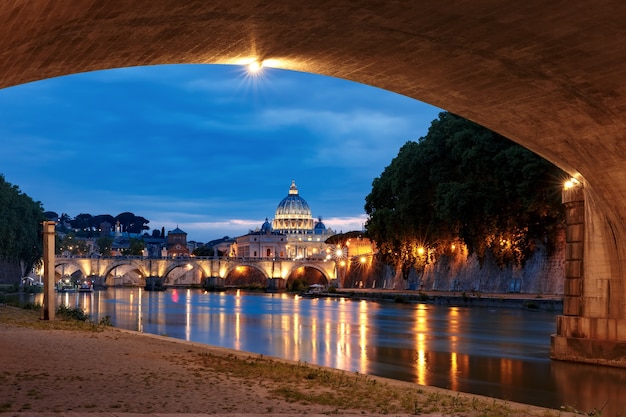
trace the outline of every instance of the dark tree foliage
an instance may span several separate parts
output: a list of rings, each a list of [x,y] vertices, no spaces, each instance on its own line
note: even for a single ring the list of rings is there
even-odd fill
[[[351,239],[355,239],[363,237],[368,237],[367,233],[362,231],[351,231],[349,232],[336,234],[326,239],[325,243],[329,244],[338,245],[345,245],[347,241]]]
[[[70,226],[75,229],[80,230],[90,230],[93,225],[93,216],[85,213],[78,214],[74,219],[70,220]]]
[[[149,227],[147,225],[150,221],[140,216],[137,216],[130,212],[125,212],[117,215],[114,219],[115,222],[119,221],[122,227],[122,232],[134,233],[139,234],[145,230],[149,230]]]
[[[83,256],[89,254],[89,248],[86,241],[82,239],[78,239],[76,235],[72,232],[68,232],[64,237],[56,239],[55,250],[56,254],[67,253],[73,255]]]
[[[100,255],[105,256],[111,256],[112,250],[113,240],[114,242],[113,238],[106,236],[104,236],[97,239],[96,242]]]
[[[63,214],[61,221],[63,223],[68,223],[72,230],[77,232],[77,236],[86,237],[91,237],[91,233],[84,232],[95,232],[100,230],[103,223],[107,223],[114,227],[119,220],[123,232],[140,234],[144,231],[150,229],[147,225],[150,221],[142,217],[129,212],[124,212],[114,216],[107,214],[102,214],[94,216],[87,213],[82,213],[71,219],[67,214]]]
[[[215,255],[214,248],[213,246],[200,246],[202,247],[195,248],[191,253],[195,256],[207,257],[211,257]],[[218,250],[217,253],[218,256],[225,256],[225,252]]]
[[[41,236],[42,229],[41,222],[45,220],[44,213],[41,203],[33,201],[30,197],[20,191],[18,187],[6,182],[4,176],[0,174],[0,261],[15,263],[23,262],[27,271],[43,256],[43,240]]]
[[[122,251],[123,255],[134,256],[141,256],[145,247],[144,241],[141,239],[130,239],[130,244],[129,248]]]
[[[409,267],[420,267],[429,261],[429,254],[444,253],[451,243],[460,239],[482,260],[490,251],[500,265],[523,263],[533,251],[537,240],[550,246],[564,219],[560,197],[560,184],[566,176],[562,171],[530,151],[487,129],[453,114],[444,112],[432,124],[427,135],[416,142],[407,142],[380,176],[373,181],[372,191],[366,198],[365,209],[369,217],[367,224],[368,235],[377,243],[383,261],[401,266],[406,273]]]
[[[46,211],[45,213],[44,211],[44,217],[46,220],[53,221],[58,221],[59,216],[58,213],[50,211]]]

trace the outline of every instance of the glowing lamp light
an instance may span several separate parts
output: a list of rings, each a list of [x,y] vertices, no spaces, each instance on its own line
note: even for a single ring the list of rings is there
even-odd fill
[[[251,62],[248,65],[248,71],[253,74],[257,73],[262,70],[263,66],[263,62],[261,61],[256,60]]]
[[[564,189],[567,190],[579,185],[580,183],[577,179],[573,178],[571,178],[565,182],[564,185]]]
[[[422,246],[418,247],[417,251],[418,255],[422,256],[425,252],[425,251],[424,247],[420,247]]]

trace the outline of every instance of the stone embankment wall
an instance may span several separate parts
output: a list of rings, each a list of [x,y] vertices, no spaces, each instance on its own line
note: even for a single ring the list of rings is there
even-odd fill
[[[363,268],[348,273],[343,284],[344,288],[366,288],[406,290],[475,292],[486,293],[512,293],[562,295],[564,290],[564,251],[565,247],[564,236],[561,236],[555,251],[549,255],[543,247],[538,248],[522,267],[508,266],[503,268],[497,265],[492,258],[487,257],[481,265],[475,255],[468,255],[461,250],[453,255],[441,256],[426,267],[422,275],[412,270],[407,281],[403,278],[400,271],[386,265],[374,264],[365,272]]]

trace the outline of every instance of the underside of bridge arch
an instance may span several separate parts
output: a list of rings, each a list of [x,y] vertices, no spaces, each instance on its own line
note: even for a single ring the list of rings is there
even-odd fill
[[[322,270],[311,266],[298,266],[289,273],[286,278],[286,289],[299,290],[314,284],[318,284],[326,286],[329,284],[329,279]]]
[[[55,281],[66,278],[70,278],[74,280],[79,280],[86,276],[85,271],[78,265],[74,263],[70,262],[64,263],[55,263]]]
[[[163,278],[163,282],[165,285],[186,286],[199,285],[203,276],[203,270],[194,264],[185,262],[186,263],[175,264],[169,267],[166,271]]]
[[[110,266],[106,269],[103,275],[103,281],[106,286],[138,286],[143,287],[145,284],[146,273],[142,270],[141,266],[127,263],[118,263]]]
[[[626,145],[625,137],[626,85],[623,80],[626,69],[626,3],[616,0],[565,3],[530,0],[522,2],[495,2],[491,0],[422,2],[408,0],[392,2],[359,2],[340,0],[308,2],[243,0],[236,2],[159,0],[126,2],[87,0],[24,0],[5,3],[0,10],[0,88],[72,73],[121,67],[173,63],[238,63],[248,59],[260,59],[279,67],[343,78],[390,90],[429,103],[479,123],[531,149],[578,178],[583,185],[584,227],[576,229],[583,235],[578,243],[580,279],[572,281],[565,302],[570,303],[552,349],[556,358],[601,362],[610,355],[612,364],[625,367],[626,323]],[[622,352],[621,361],[613,359]]]
[[[224,277],[224,285],[228,287],[247,288],[266,288],[268,278],[262,270],[256,267],[252,266],[239,265],[227,271]]]

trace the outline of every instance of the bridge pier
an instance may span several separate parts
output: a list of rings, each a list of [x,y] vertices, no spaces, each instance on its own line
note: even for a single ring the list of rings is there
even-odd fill
[[[282,292],[286,290],[286,283],[285,279],[281,278],[268,278],[267,281],[266,291],[269,292]]]
[[[566,211],[566,248],[563,314],[557,317],[557,331],[551,338],[551,359],[589,363],[626,368],[626,307],[621,280],[619,275],[620,267],[618,248],[610,224],[586,193],[582,185],[577,184],[573,187],[564,190],[562,198]]]
[[[202,285],[204,289],[221,289],[225,288],[225,279],[220,277],[213,276],[205,278],[202,282]]]

